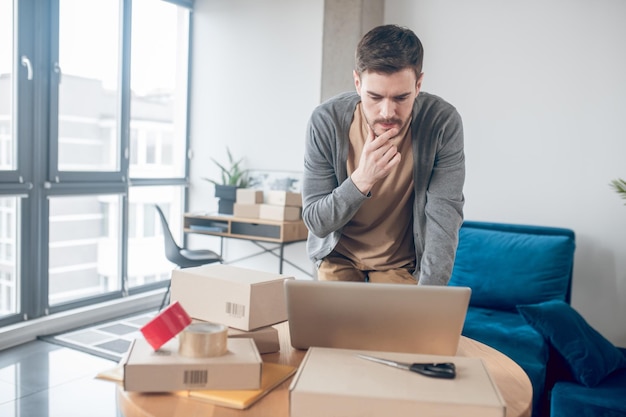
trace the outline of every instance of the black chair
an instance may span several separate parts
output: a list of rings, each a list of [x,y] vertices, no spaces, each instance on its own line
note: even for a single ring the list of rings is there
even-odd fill
[[[182,248],[177,244],[171,232],[166,218],[161,208],[155,204],[155,206],[160,218],[163,231],[165,251],[166,258],[180,269],[199,266],[223,261],[222,256],[211,250],[201,250],[203,249],[194,250]],[[171,279],[160,306],[159,311],[164,307],[170,293],[171,285]]]

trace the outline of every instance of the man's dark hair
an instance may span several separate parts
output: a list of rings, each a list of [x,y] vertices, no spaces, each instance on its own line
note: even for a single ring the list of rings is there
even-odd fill
[[[407,68],[413,69],[418,79],[422,71],[423,55],[423,47],[418,37],[409,29],[396,25],[385,25],[376,27],[365,34],[359,43],[356,50],[356,70],[359,75],[367,71],[386,74],[391,74]]]

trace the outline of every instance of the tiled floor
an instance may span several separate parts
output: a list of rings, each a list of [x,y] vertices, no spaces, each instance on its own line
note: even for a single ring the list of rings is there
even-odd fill
[[[37,340],[15,347],[0,352],[0,417],[121,417],[116,402],[116,388],[115,383],[94,378],[98,373],[114,367],[116,362],[68,348]]]
[[[43,339],[64,346],[69,347],[109,359],[118,362],[128,350],[133,339],[142,337],[140,330],[141,327],[154,318],[157,313],[156,311],[150,311],[123,318],[77,330],[68,332],[59,335],[46,337]]]

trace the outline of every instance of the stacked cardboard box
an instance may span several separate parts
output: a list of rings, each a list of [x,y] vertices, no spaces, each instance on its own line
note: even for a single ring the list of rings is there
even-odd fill
[[[194,389],[259,389],[261,382],[261,369],[262,361],[253,339],[236,339],[228,341],[228,350],[225,355],[212,357],[192,358],[184,356],[179,353],[179,339],[175,338],[168,342],[156,351],[143,339],[138,338],[134,342],[123,361],[124,375],[124,389],[128,391],[151,392],[163,392]]]
[[[301,194],[299,193],[283,191],[268,191],[264,193],[264,200],[260,207],[260,212],[259,216],[263,219],[283,221],[296,221],[301,218],[302,200]]]
[[[284,281],[294,277],[219,264],[213,264],[199,267],[174,270],[172,274],[171,291],[172,305],[180,305],[195,323],[204,321],[221,324],[228,327],[227,351],[224,355],[208,357],[189,357],[180,353],[179,344],[184,342],[177,336],[156,350],[145,339],[136,339],[123,362],[124,368],[124,386],[127,391],[160,392],[180,390],[257,390],[261,388],[261,353],[277,352],[280,348],[278,332],[272,325],[287,320]]]
[[[272,353],[280,351],[280,344],[278,330],[272,326],[266,326],[264,327],[250,331],[243,331],[230,327],[228,330],[228,339],[247,338],[251,338],[255,343],[260,354]]]
[[[294,277],[220,264],[212,264],[193,268],[177,269],[172,272],[171,291],[172,302],[178,301],[194,320],[220,323],[229,327],[228,339],[248,337],[254,340],[261,354],[279,351],[278,331],[270,326],[287,320],[286,304],[283,285],[285,279],[294,279]]]
[[[241,188],[237,189],[236,200],[234,205],[233,214],[235,217],[252,218],[259,218],[260,205],[263,201],[263,191],[254,189]]]
[[[234,217],[255,218],[280,221],[298,221],[301,217],[302,201],[302,197],[300,193],[293,192],[272,190],[263,192],[263,191],[251,189],[237,189],[237,199],[234,208]]]
[[[218,323],[244,331],[249,331],[287,321],[286,303],[284,291],[284,281],[294,277],[222,264],[210,264],[204,266],[173,270],[171,281],[171,301],[180,303],[192,319],[208,321]]]

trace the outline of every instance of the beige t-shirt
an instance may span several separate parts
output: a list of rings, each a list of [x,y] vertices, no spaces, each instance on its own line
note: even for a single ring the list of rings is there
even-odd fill
[[[375,184],[371,190],[371,198],[364,202],[351,221],[344,226],[341,239],[335,249],[339,253],[374,270],[385,270],[400,267],[414,261],[415,257],[413,234],[413,161],[410,124],[403,128],[399,135],[391,140],[395,143],[402,157],[399,165],[386,177]],[[367,125],[359,103],[355,111],[349,134],[350,146],[347,164],[348,176],[352,173],[358,165],[360,156],[367,136]]]

